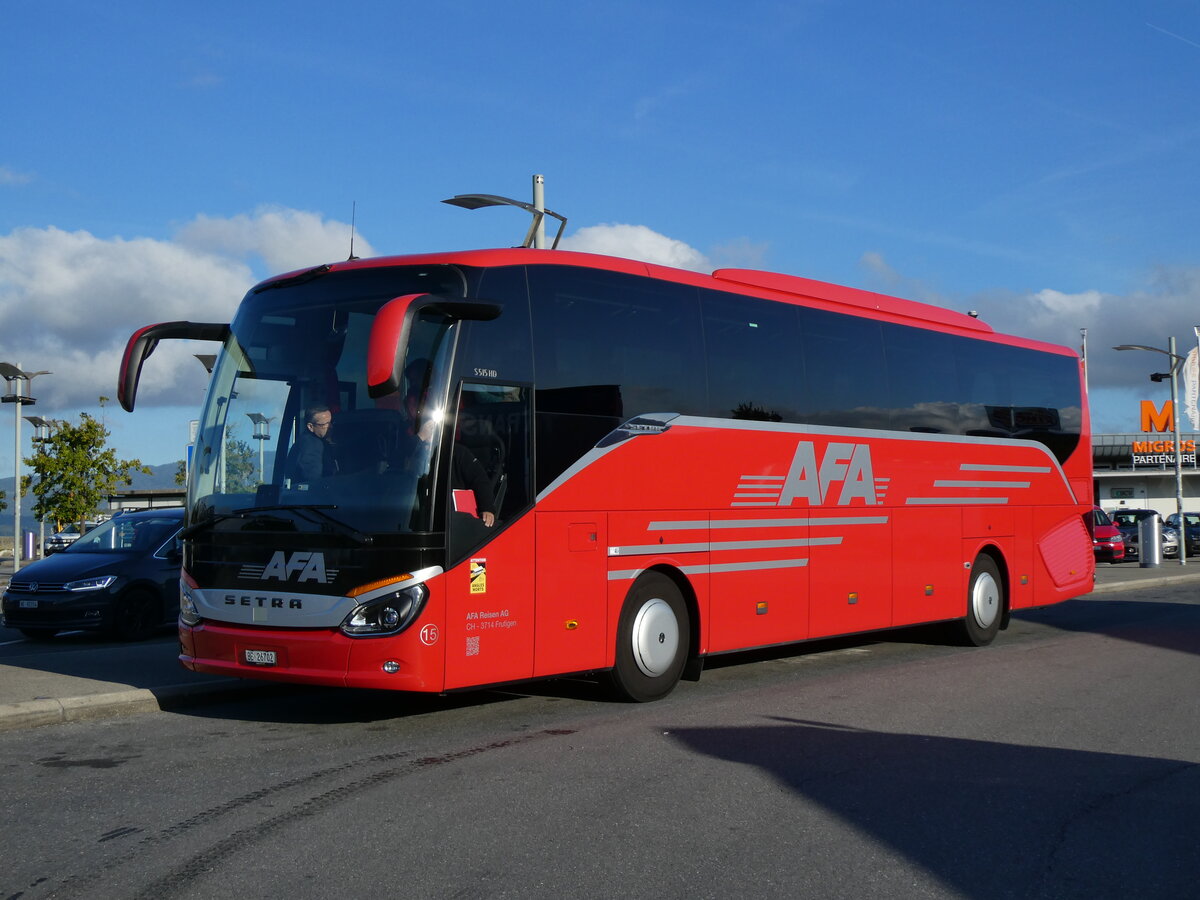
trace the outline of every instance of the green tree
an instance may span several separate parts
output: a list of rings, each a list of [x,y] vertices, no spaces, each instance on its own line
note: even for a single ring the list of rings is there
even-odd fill
[[[6,492],[1,490],[0,491],[0,512],[1,512],[7,509],[6,496]]]
[[[230,493],[252,493],[258,483],[257,457],[249,444],[237,438],[234,429],[230,428],[226,444],[225,473],[225,492]]]
[[[103,423],[87,413],[82,413],[77,426],[65,421],[56,422],[50,437],[40,445],[40,449],[24,461],[33,474],[22,479],[27,490],[31,484],[35,498],[34,513],[37,518],[52,522],[57,532],[67,523],[83,523],[92,517],[102,502],[120,485],[129,485],[135,472],[150,474],[151,470],[137,459],[129,460],[119,459],[114,449],[107,446],[109,431]]]

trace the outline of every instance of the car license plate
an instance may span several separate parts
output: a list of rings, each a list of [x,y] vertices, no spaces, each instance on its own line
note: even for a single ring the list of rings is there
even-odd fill
[[[263,666],[272,666],[276,665],[276,652],[267,650],[254,650],[248,649],[244,651],[244,659],[247,664]]]
[[[38,600],[22,600],[18,603],[20,608],[38,608]]]

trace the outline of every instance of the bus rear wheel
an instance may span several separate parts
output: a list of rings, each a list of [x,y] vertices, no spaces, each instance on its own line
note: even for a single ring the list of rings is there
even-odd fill
[[[980,554],[972,565],[967,596],[967,609],[965,617],[956,624],[957,637],[968,646],[985,646],[993,641],[1001,626],[1005,608],[1003,582],[997,563],[990,555]]]
[[[614,690],[621,698],[637,702],[646,702],[660,699],[670,693],[678,682],[687,659],[690,630],[688,610],[679,589],[671,579],[659,572],[648,572],[637,580],[626,597],[619,620],[615,663],[609,677]]]

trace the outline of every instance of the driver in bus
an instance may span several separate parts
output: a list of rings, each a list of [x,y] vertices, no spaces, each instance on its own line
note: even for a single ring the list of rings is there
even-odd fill
[[[305,483],[314,481],[319,478],[335,474],[338,468],[333,443],[331,439],[332,413],[328,406],[314,404],[305,411],[305,430],[300,433],[288,456],[286,473],[294,482]]]

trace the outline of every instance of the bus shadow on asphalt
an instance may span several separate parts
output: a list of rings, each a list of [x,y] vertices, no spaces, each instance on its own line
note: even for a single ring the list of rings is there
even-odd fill
[[[796,839],[797,862],[827,852],[853,853],[855,846],[889,848],[962,896],[977,898],[1083,896],[1194,896],[1200,847],[1194,839],[1194,824],[1200,812],[1200,767],[1189,761],[901,733],[883,733],[827,723],[773,717],[758,727],[672,728],[670,737],[692,752],[740,766],[755,766],[796,795],[824,808],[848,826],[823,837],[800,833]]]
[[[1200,655],[1200,604],[1107,599],[1094,595],[1070,600],[1051,606],[1016,612],[1013,618],[1027,624],[1073,633],[1092,633],[1163,649]]]

